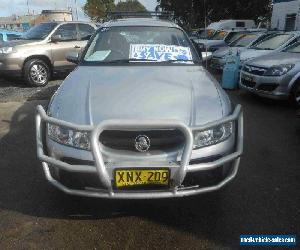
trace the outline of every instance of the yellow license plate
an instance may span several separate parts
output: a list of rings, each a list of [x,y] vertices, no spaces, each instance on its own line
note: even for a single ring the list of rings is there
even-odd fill
[[[119,188],[125,187],[146,186],[167,186],[169,185],[170,173],[168,169],[166,170],[149,170],[138,169],[134,170],[116,170],[115,173],[115,179],[116,187]]]

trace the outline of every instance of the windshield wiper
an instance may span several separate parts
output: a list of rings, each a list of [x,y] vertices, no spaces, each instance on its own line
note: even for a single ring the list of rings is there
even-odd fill
[[[171,62],[169,63],[176,62],[191,62],[196,63],[197,61],[192,60],[178,59],[176,60],[172,60],[162,61],[165,62]]]
[[[143,59],[117,59],[119,60],[103,61],[105,63],[123,63],[138,62],[157,62],[157,60]]]

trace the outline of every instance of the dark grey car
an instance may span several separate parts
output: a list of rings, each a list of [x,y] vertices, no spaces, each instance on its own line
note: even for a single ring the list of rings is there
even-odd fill
[[[75,71],[70,74],[55,94],[50,102],[47,112],[39,105],[36,119],[38,156],[42,163],[46,178],[56,187],[69,194],[93,197],[133,199],[178,197],[197,194],[216,190],[224,186],[236,176],[243,147],[243,122],[241,106],[233,107],[228,97],[213,77],[205,70],[195,49],[183,30],[173,23],[149,18],[134,18],[108,22],[93,36],[83,54]],[[69,61],[78,61],[78,55],[73,53],[68,56]]]

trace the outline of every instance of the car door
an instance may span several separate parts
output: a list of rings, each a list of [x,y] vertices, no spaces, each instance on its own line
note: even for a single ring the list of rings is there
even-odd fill
[[[86,46],[89,39],[93,34],[95,32],[95,28],[89,24],[79,23],[78,26],[78,34],[80,50],[82,51],[85,47]]]
[[[77,28],[77,24],[75,23],[70,23],[66,24],[63,24],[57,28],[52,37],[56,38],[52,42],[52,58],[55,71],[56,70],[66,70],[73,69],[76,65],[67,61],[66,58],[66,54],[71,51],[77,51],[79,52],[81,48],[80,43],[78,39]]]

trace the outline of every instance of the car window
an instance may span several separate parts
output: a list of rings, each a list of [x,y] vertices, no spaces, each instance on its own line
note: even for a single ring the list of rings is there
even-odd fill
[[[229,33],[227,37],[225,38],[225,42],[228,44],[236,40],[241,37],[244,33],[241,33],[237,32],[239,33],[234,32],[230,32],[232,33]]]
[[[284,50],[285,52],[296,53],[300,53],[300,41],[297,42],[291,46]]]
[[[245,47],[249,45],[251,43],[258,38],[258,35],[254,34],[245,34],[243,35],[239,38],[231,43],[230,46],[233,47]]]
[[[200,39],[207,39],[212,37],[215,31],[216,30],[210,29],[205,29],[207,30],[203,30],[199,31],[198,35]]]
[[[65,24],[63,25],[62,25],[56,30],[54,35],[57,36],[61,36],[61,41],[72,41],[77,40],[77,33],[76,24]]]
[[[83,57],[85,62],[101,62],[103,63],[117,61],[128,61],[128,63],[135,62],[168,62],[173,63],[173,61],[192,64],[193,62],[199,60],[199,58],[188,38],[182,30],[176,28],[160,27],[139,27],[131,26],[129,27],[118,27],[104,28],[100,29],[89,45],[87,51]]]
[[[17,39],[21,36],[20,35],[14,34],[7,34],[7,40],[9,41]]]
[[[95,32],[95,29],[91,26],[87,24],[78,24],[79,35],[79,39],[82,40],[89,40],[90,36]]]
[[[211,38],[210,36],[210,40],[225,40],[223,39],[227,36],[228,32],[224,31],[217,31]]]
[[[288,47],[294,44],[299,41],[299,37],[296,38],[291,40],[286,46],[287,47]]]
[[[41,40],[46,38],[53,30],[57,25],[57,23],[42,23],[40,24],[35,26],[30,29],[24,34],[21,37],[21,39],[28,40]]]
[[[262,41],[252,48],[256,49],[269,50],[274,50],[278,48],[282,45],[286,43],[288,40],[292,38],[292,35],[288,34],[277,34]]]
[[[3,37],[3,34],[1,32],[0,35],[0,42],[3,42],[4,41]]]

